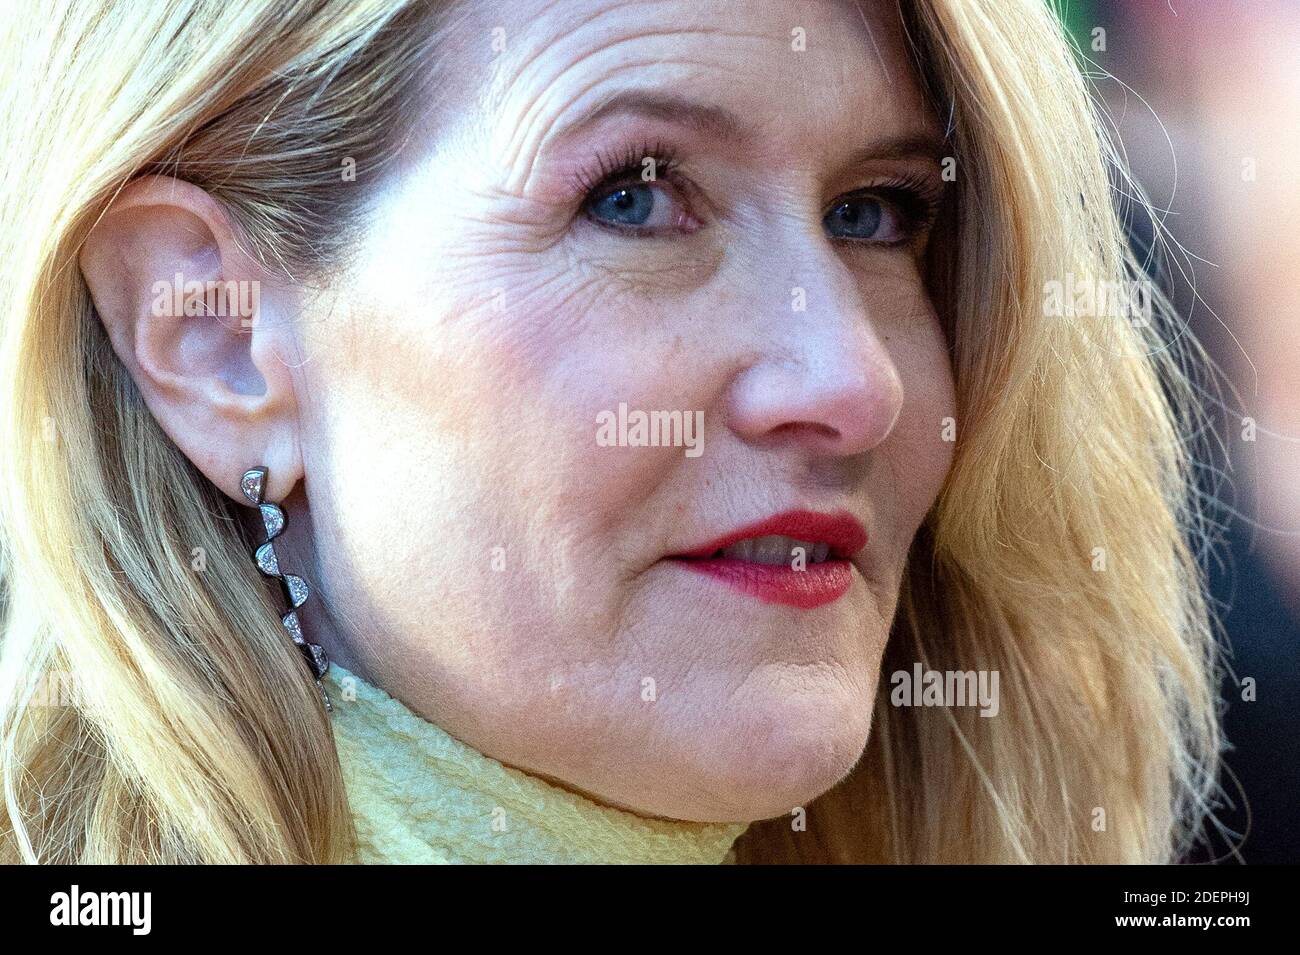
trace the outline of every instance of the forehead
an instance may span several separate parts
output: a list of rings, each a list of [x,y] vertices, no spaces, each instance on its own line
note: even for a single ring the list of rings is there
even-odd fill
[[[468,0],[460,26],[460,49],[475,50],[460,81],[472,87],[482,115],[496,120],[495,146],[516,156],[536,151],[567,125],[575,123],[621,96],[669,91],[720,107],[772,142],[777,141],[809,151],[828,136],[920,138],[936,129],[908,59],[895,5],[887,0]]]

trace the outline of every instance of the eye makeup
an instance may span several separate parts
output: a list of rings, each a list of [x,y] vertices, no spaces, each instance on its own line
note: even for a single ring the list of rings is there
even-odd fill
[[[900,217],[903,236],[895,241],[870,241],[866,244],[887,245],[899,245],[907,243],[932,226],[940,210],[945,192],[944,183],[935,177],[917,171],[900,175],[886,175],[876,182],[837,196],[829,205],[828,210],[840,204],[861,199],[877,199],[888,203]]]
[[[601,188],[611,186],[619,182],[632,180],[651,181],[669,177],[677,166],[677,155],[675,150],[659,141],[638,146],[630,145],[620,150],[598,152],[594,164],[589,168],[580,169],[573,177],[573,185],[576,193],[584,196]],[[649,180],[643,175],[648,171],[652,174]]]
[[[692,213],[691,186],[677,173],[676,153],[661,142],[628,147],[620,151],[598,153],[594,164],[574,176],[575,192],[582,196],[582,212],[585,218],[601,228],[620,235],[641,238],[692,234],[704,224]],[[667,220],[654,223],[648,221],[654,214]]]
[[[569,188],[576,201],[581,200],[580,214],[586,219],[613,232],[632,237],[650,237],[694,232],[704,224],[694,213],[693,207],[720,208],[682,173],[678,151],[661,139],[629,140],[626,146],[595,150],[593,158],[570,174]],[[941,207],[946,185],[935,173],[915,169],[864,175],[864,185],[837,195],[825,209],[824,214],[839,204],[872,200],[885,205],[898,224],[898,238],[862,238],[831,236],[832,240],[867,246],[888,247],[908,244],[931,227]],[[644,229],[635,225],[617,225],[591,213],[594,204],[609,198],[611,192],[623,187],[643,193],[653,185],[655,191],[669,194],[661,200],[677,205],[672,225]]]

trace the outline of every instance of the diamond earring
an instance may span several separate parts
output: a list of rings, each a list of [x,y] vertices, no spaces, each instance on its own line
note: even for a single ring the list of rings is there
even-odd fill
[[[247,501],[259,508],[267,539],[255,549],[254,560],[262,574],[280,581],[289,609],[281,618],[282,625],[289,636],[302,653],[313,675],[327,711],[332,711],[332,705],[321,683],[329,665],[326,653],[320,646],[305,640],[297,611],[306,601],[309,595],[308,585],[302,577],[281,572],[273,542],[286,528],[286,516],[278,505],[264,501],[267,472],[266,467],[255,467],[245,472],[241,481],[241,490]]]

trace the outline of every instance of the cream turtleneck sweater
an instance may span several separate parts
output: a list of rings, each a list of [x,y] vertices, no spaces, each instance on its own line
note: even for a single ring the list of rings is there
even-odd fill
[[[333,664],[325,680],[333,705],[334,735],[358,835],[358,858],[361,863],[641,863],[714,864],[728,861],[732,844],[747,827],[745,823],[692,823],[650,819],[603,805],[506,766],[468,746],[345,669]]]

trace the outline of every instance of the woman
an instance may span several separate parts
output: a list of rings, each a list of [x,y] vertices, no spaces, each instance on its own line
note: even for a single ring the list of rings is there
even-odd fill
[[[61,5],[17,24],[4,89],[15,90],[3,203],[4,770],[8,858],[33,862],[654,861],[1130,862],[1175,860],[1202,818],[1220,749],[1212,697],[1213,645],[1188,535],[1199,533],[1188,490],[1189,390],[1177,356],[1188,347],[1164,317],[1076,306],[1076,290],[1136,281],[1106,180],[1111,157],[1072,54],[1040,0],[749,2],[176,3]]]

